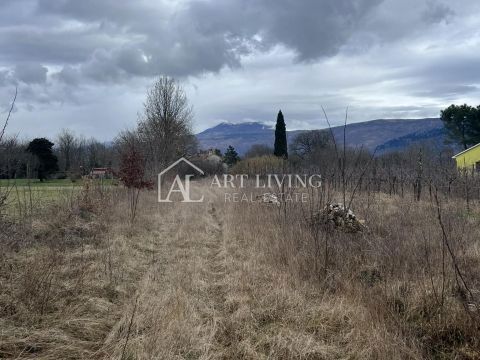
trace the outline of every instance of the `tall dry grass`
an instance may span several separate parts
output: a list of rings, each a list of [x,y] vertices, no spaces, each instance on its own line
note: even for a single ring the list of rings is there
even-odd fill
[[[205,204],[157,204],[154,192],[141,194],[137,223],[130,225],[127,198],[123,190],[85,189],[76,200],[71,199],[26,222],[13,224],[2,241],[0,271],[0,358],[72,359],[87,358],[123,359],[474,359],[479,357],[478,328],[479,250],[478,239],[480,212],[477,204],[471,203],[467,212],[463,200],[440,198],[442,229],[434,199],[412,203],[410,198],[371,192],[360,192],[352,205],[354,212],[366,221],[367,231],[354,234],[309,225],[309,216],[329,201],[341,201],[343,195],[332,190],[318,193],[313,204],[292,203],[278,207],[255,202],[225,203],[223,190],[210,188],[208,179],[194,184],[194,191],[205,196]],[[459,278],[447,242],[465,284]]]
[[[138,229],[129,227],[125,194],[123,190],[87,187],[67,199],[59,198],[54,206],[43,206],[30,213],[28,217],[3,219],[0,249],[1,256],[0,267],[0,358],[75,359],[101,357],[105,337],[121,315],[124,302],[129,298],[144,267],[142,261],[147,255],[135,248],[135,240],[132,236]],[[148,223],[144,222],[139,228],[139,232],[148,230]],[[10,226],[3,226],[7,221]]]
[[[351,234],[329,229],[313,229],[308,225],[309,205],[289,204],[286,209],[251,209],[258,204],[238,204],[228,221],[237,240],[246,244],[253,244],[251,256],[273,267],[269,281],[274,283],[260,299],[267,299],[271,294],[279,291],[288,309],[301,294],[302,304],[293,312],[299,316],[286,325],[283,321],[288,311],[282,312],[276,320],[281,328],[293,326],[301,335],[333,340],[340,358],[478,358],[480,346],[477,335],[480,318],[478,313],[480,256],[478,243],[480,212],[478,206],[466,211],[463,200],[439,199],[445,236],[438,218],[437,204],[433,202],[412,202],[403,198],[378,193],[360,194],[353,204],[353,209],[359,217],[365,219],[369,230],[362,233]],[[309,309],[318,305],[337,309],[338,326],[330,327],[322,321],[310,329]],[[289,293],[283,288],[277,290],[278,280],[282,275],[294,284]],[[342,201],[342,194],[333,193],[320,195],[320,201]],[[286,351],[291,357],[302,357],[290,347]],[[336,358],[317,353],[312,346],[312,352],[320,358]],[[258,269],[252,274],[268,274],[268,271]],[[445,240],[451,248],[454,258],[448,253]],[[465,283],[459,280],[459,276],[463,276]]]

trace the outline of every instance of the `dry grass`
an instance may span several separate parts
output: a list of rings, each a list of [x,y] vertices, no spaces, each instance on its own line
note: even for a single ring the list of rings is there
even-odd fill
[[[125,302],[141,275],[143,254],[134,250],[132,244],[135,240],[126,236],[134,230],[124,225],[127,218],[122,196],[112,193],[100,197],[97,193],[83,194],[77,205],[73,208],[61,203],[23,224],[16,226],[2,237],[2,256],[0,275],[0,358],[39,358],[52,359],[69,358],[73,359],[99,357],[105,337],[118,318]]]
[[[238,206],[232,214],[230,222],[238,225],[232,232],[240,242],[256,245],[249,258],[257,258],[260,265],[268,259],[273,269],[261,268],[251,272],[256,276],[271,273],[269,281],[275,286],[258,298],[264,300],[280,291],[283,301],[275,298],[275,309],[283,309],[273,323],[281,329],[296,330],[300,336],[309,336],[311,309],[323,308],[327,314],[321,314],[321,310],[312,311],[317,316],[325,316],[313,332],[317,339],[335,347],[338,351],[331,350],[329,357],[310,348],[316,358],[476,358],[480,356],[477,337],[478,321],[477,307],[479,283],[478,210],[467,214],[459,201],[444,203],[444,215],[449,241],[454,249],[459,266],[475,298],[471,298],[456,280],[451,260],[447,254],[445,260],[445,277],[442,277],[442,237],[434,204],[427,203],[413,204],[408,200],[378,194],[371,198],[358,198],[355,210],[360,216],[366,218],[370,230],[362,234],[347,234],[340,232],[320,232],[316,238],[305,224],[305,213],[298,207],[289,208],[286,219],[282,211],[253,211],[244,205]],[[303,357],[293,346],[278,354],[271,352],[274,357]],[[336,308],[335,320],[339,326],[328,327],[328,311]],[[292,284],[287,291],[278,280],[281,274]],[[298,321],[292,321],[288,314],[292,309]],[[325,243],[327,239],[328,264],[325,264]],[[264,309],[265,305],[258,303],[252,309]],[[297,309],[294,305],[299,296],[301,300]],[[309,347],[300,346],[305,352]]]
[[[154,193],[143,195],[136,224],[129,226],[125,197],[120,193],[103,194],[100,202],[96,194],[85,194],[78,206],[58,208],[24,226],[9,229],[18,241],[3,246],[0,276],[0,358],[76,359],[81,358],[138,359],[408,359],[439,358],[474,359],[480,357],[477,335],[478,317],[472,305],[475,300],[457,283],[448,254],[443,262],[442,236],[433,203],[425,202],[413,205],[409,200],[377,194],[361,195],[354,204],[354,211],[368,222],[369,231],[358,234],[321,231],[316,237],[305,223],[306,210],[297,205],[288,207],[287,211],[257,203],[224,204],[223,193],[198,184],[208,201],[201,204],[156,204]],[[444,200],[441,205],[446,231],[470,290],[477,296],[479,285],[479,209],[473,207],[467,214],[461,202]]]

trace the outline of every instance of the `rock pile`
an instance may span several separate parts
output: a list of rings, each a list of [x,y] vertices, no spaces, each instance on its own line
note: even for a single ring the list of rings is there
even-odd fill
[[[276,205],[276,206],[280,206],[281,205],[279,200],[278,199],[277,195],[276,195],[272,193],[265,193],[261,195],[257,195],[256,200],[259,202]]]
[[[330,227],[341,230],[346,232],[353,233],[359,232],[365,230],[366,228],[363,220],[359,220],[356,216],[351,209],[347,209],[343,204],[339,203],[332,204],[327,204],[322,210],[318,212],[313,215],[310,221],[310,225],[321,225]]]

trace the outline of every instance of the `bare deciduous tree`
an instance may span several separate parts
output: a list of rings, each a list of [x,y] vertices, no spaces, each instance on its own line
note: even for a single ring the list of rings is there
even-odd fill
[[[60,157],[63,166],[63,170],[67,172],[70,170],[72,159],[73,153],[77,145],[77,141],[73,132],[67,129],[63,129],[58,136],[57,142],[59,147]]]
[[[181,86],[175,79],[167,77],[160,77],[153,85],[148,92],[146,101],[144,105],[144,113],[138,124],[138,134],[145,151],[146,158],[149,163],[148,168],[158,173],[163,168],[177,157],[187,155],[194,143],[194,140],[191,129],[191,123],[193,115],[192,108],[189,104],[184,90]]]
[[[324,150],[329,147],[333,147],[333,142],[329,133],[325,130],[313,130],[311,131],[303,132],[296,136],[292,144],[292,148],[293,152],[303,159],[308,157],[319,151]]]
[[[128,193],[128,199],[130,215],[130,221],[133,225],[136,215],[140,192],[145,189],[150,189],[153,187],[153,183],[144,179],[145,171],[145,161],[143,156],[135,147],[135,143],[130,141],[128,142],[124,142],[125,147],[122,150],[119,174],[120,179],[127,189]]]

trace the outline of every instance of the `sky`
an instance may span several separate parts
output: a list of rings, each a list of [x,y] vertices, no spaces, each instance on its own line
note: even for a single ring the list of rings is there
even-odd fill
[[[18,97],[7,133],[24,138],[38,136],[53,137],[64,128],[105,141],[112,140],[119,131],[134,127],[142,111],[147,89],[159,75],[173,76],[182,84],[194,109],[193,130],[198,132],[224,121],[236,123],[250,121],[273,124],[280,108],[284,114],[288,129],[312,129],[326,127],[322,111],[323,105],[333,125],[343,123],[347,106],[349,123],[380,118],[407,118],[438,117],[441,109],[453,103],[478,105],[480,92],[480,2],[475,0],[123,0],[0,0],[0,115],[5,117],[17,86]]]

